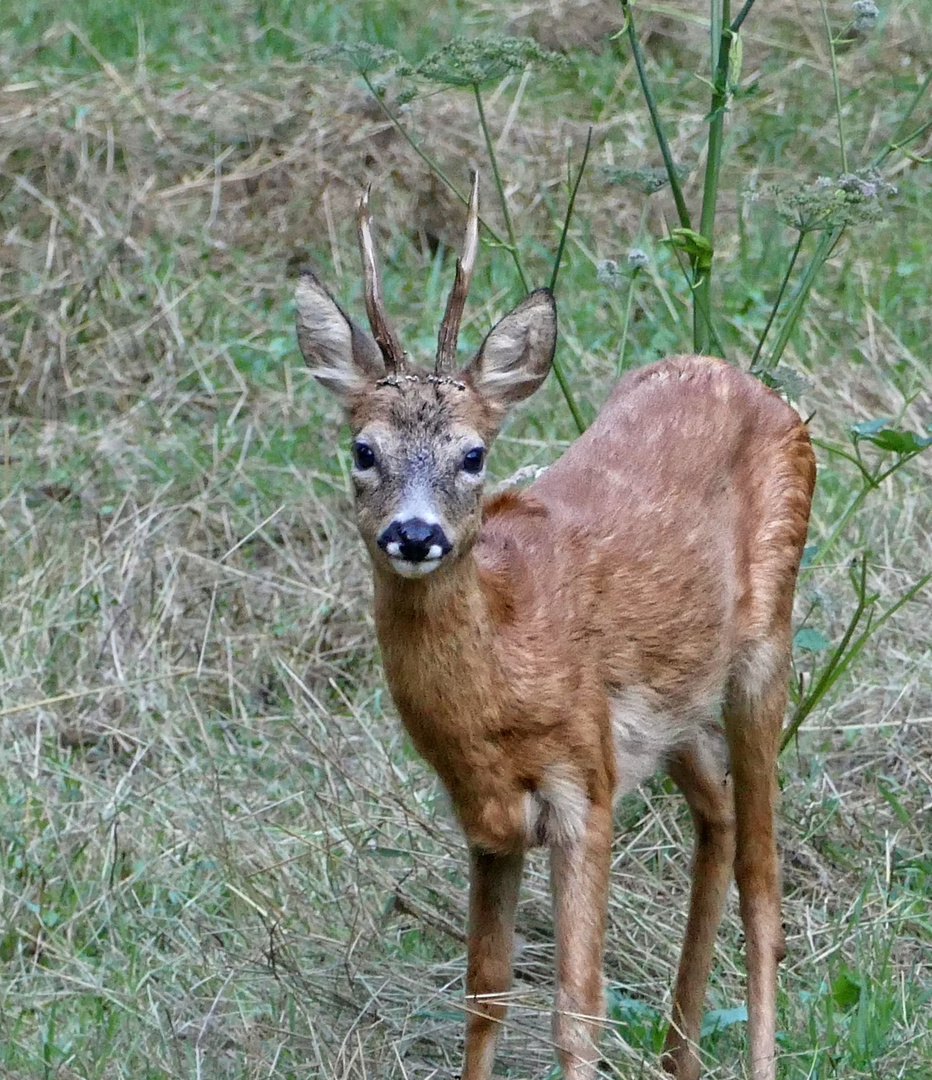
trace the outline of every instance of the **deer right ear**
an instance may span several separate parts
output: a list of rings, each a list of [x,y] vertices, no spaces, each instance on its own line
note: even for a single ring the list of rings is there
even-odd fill
[[[497,323],[489,333],[475,358],[466,370],[476,390],[495,405],[506,408],[530,396],[543,382],[551,368],[556,345],[557,331],[556,307],[551,290],[542,288],[531,293],[514,309]]]
[[[295,292],[297,337],[301,352],[313,376],[345,403],[350,396],[386,373],[380,350],[368,334],[349,319],[325,287],[311,271],[303,270]]]

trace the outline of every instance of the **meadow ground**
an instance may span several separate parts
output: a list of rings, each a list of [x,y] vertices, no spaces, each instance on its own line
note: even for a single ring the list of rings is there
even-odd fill
[[[351,206],[371,180],[389,304],[409,349],[431,351],[461,225],[461,207],[389,120],[344,56],[315,57],[316,46],[366,39],[418,60],[453,36],[509,31],[567,51],[568,62],[490,79],[483,97],[522,254],[534,285],[546,282],[574,169],[590,124],[594,142],[559,280],[562,361],[585,414],[593,414],[619,368],[691,347],[688,294],[675,252],[659,242],[675,221],[668,191],[645,195],[645,177],[612,178],[659,164],[617,7],[608,3],[412,3],[200,5],[23,0],[0,13],[0,1074],[12,1080],[453,1076],[461,1046],[465,856],[437,785],[401,734],[377,666],[364,553],[352,527],[345,446],[336,405],[306,377],[294,343],[290,295],[295,267],[310,259],[354,313],[362,310]],[[885,624],[808,720],[780,763],[788,957],[779,1000],[783,1077],[927,1079],[932,1073],[932,627],[927,588]],[[932,422],[932,208],[928,133],[883,162],[896,191],[879,220],[846,231],[782,355],[817,440],[850,448],[850,426],[883,417],[916,434]],[[798,188],[842,169],[829,49],[819,5],[759,3],[745,26],[741,75],[728,113],[713,297],[717,329],[726,355],[746,368],[796,239],[779,210]],[[604,1038],[606,1076],[653,1077],[684,920],[691,839],[684,804],[660,778],[619,805],[606,965],[611,1021]],[[917,458],[849,511],[858,465],[824,449],[811,535],[816,557],[801,579],[797,665],[803,680],[841,637],[855,603],[850,563],[867,551],[867,583],[881,613],[931,567],[932,454]],[[930,0],[892,0],[873,29],[838,50],[839,95],[849,169],[863,168],[882,151],[932,59]],[[690,206],[699,204],[708,95],[707,24],[686,1],[636,4],[640,34]],[[521,902],[518,977],[499,1069],[517,1078],[554,1076],[547,1015],[553,953],[545,862],[533,858]],[[503,231],[471,92],[396,76],[389,60],[370,73],[402,128],[463,187],[472,162],[483,166],[488,219]],[[732,897],[709,991],[708,1076],[741,1077],[743,968],[740,930]],[[558,389],[550,384],[510,423],[491,460],[495,475],[554,459],[575,431]],[[522,293],[507,251],[484,245],[464,328],[464,353]],[[624,269],[632,245],[651,259],[634,280]],[[831,2],[829,25],[849,25],[850,6]],[[603,259],[621,263],[621,276],[596,272]],[[926,95],[911,123],[930,120]],[[800,269],[819,238],[807,235]],[[866,462],[885,452],[862,442]]]

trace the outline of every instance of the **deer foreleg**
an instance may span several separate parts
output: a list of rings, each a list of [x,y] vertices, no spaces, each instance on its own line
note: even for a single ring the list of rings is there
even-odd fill
[[[582,835],[553,845],[551,857],[551,870],[554,900],[554,916],[557,944],[557,989],[553,1022],[553,1033],[564,1080],[588,1080],[595,1075],[595,1064],[598,1060],[597,1039],[604,1011],[602,969],[612,829],[610,807],[590,805]]]
[[[491,1077],[498,1031],[506,1012],[505,996],[511,986],[515,914],[523,864],[523,853],[499,855],[473,849],[471,853],[470,904],[466,998],[467,1014],[465,1056],[462,1080],[487,1080]]]

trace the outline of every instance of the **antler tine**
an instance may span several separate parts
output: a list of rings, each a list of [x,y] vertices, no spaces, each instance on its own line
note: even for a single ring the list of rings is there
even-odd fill
[[[479,176],[477,171],[473,176],[472,187],[468,206],[466,231],[462,254],[457,260],[455,279],[447,304],[439,332],[435,372],[439,374],[452,365],[455,358],[458,334],[478,250],[479,226]]]
[[[369,206],[370,184],[357,203],[357,231],[363,266],[365,301],[368,318],[375,339],[390,374],[405,370],[405,354],[388,320],[385,308],[382,286],[371,229]]]

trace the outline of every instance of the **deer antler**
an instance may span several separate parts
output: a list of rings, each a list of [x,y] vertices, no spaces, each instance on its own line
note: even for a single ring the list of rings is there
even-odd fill
[[[371,230],[371,220],[369,212],[369,186],[357,203],[357,230],[363,266],[365,301],[368,318],[375,340],[382,354],[389,375],[405,371],[405,354],[389,322],[385,309],[384,298]]]
[[[455,279],[439,331],[435,372],[439,375],[452,365],[455,358],[458,334],[478,250],[478,215],[479,179],[478,172],[473,174],[473,182],[468,206],[466,231],[462,254],[457,260]]]

